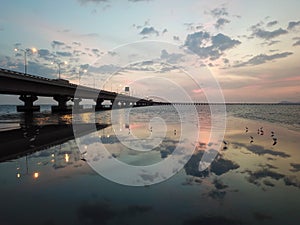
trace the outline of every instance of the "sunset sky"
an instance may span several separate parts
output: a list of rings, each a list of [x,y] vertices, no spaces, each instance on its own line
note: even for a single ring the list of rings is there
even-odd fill
[[[193,52],[198,57],[202,67],[206,66],[219,83],[222,89],[226,102],[261,102],[300,101],[300,17],[299,13],[300,5],[299,0],[273,1],[247,0],[213,1],[192,0],[188,1],[170,0],[65,0],[40,1],[34,0],[18,1],[2,0],[0,11],[0,67],[17,71],[24,72],[24,65],[22,52],[14,52],[15,47],[23,49],[34,47],[38,49],[38,53],[28,56],[28,73],[57,79],[57,68],[53,61],[60,62],[67,61],[69,65],[63,65],[61,71],[64,78],[76,83],[78,82],[78,73],[89,66],[96,67],[96,62],[119,46],[145,40],[153,40],[167,42]],[[141,77],[149,72],[149,67],[145,68],[141,64],[139,69],[126,68],[127,73],[136,74]],[[161,67],[159,73],[175,73],[174,78],[180,83],[180,73],[174,70]],[[6,103],[16,101],[17,97],[0,96],[0,103]],[[109,63],[97,69],[107,72],[116,65]],[[111,82],[107,88],[117,92],[120,85]],[[192,86],[190,95],[196,98],[200,91]],[[152,92],[163,91],[165,87],[163,83]],[[136,86],[136,93],[141,92]],[[171,55],[165,52],[166,58]]]

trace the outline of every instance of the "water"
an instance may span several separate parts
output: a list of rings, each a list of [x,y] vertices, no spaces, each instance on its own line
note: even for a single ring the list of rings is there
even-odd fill
[[[299,137],[299,106],[264,105],[266,106],[233,105],[227,107],[227,116],[253,119],[252,124],[248,121],[229,119],[225,136],[226,144],[222,143],[219,154],[208,170],[198,172],[198,166],[205,149],[213,152],[219,139],[210,139],[211,122],[210,109],[206,106],[197,107],[197,116],[190,115],[190,110],[182,110],[182,115],[178,115],[171,106],[137,108],[132,111],[128,122],[126,118],[126,110],[118,110],[111,118],[111,111],[79,114],[77,120],[89,125],[95,122],[108,125],[92,129],[88,126],[83,126],[76,143],[74,139],[71,114],[50,114],[46,105],[42,113],[35,113],[33,117],[15,112],[13,106],[0,106],[1,143],[0,186],[1,199],[0,214],[1,224],[298,224],[300,201],[300,158],[297,137]],[[112,157],[124,163],[134,166],[146,166],[161,162],[169,158],[178,144],[187,149],[194,144],[196,149],[188,163],[171,178],[153,185],[146,185],[156,177],[139,176],[144,185],[137,187],[121,185],[101,176],[89,166],[89,153],[100,149],[95,145],[100,141]],[[264,125],[264,135],[256,134],[256,127],[260,127],[264,121],[272,122]],[[271,130],[275,132],[279,144],[272,146]],[[139,149],[149,147],[152,151],[135,151],[131,147]],[[294,131],[281,130],[283,124]],[[126,176],[125,171],[117,170],[121,177]],[[249,143],[250,135],[254,136],[254,144]],[[86,151],[78,148],[78,140]],[[195,128],[200,131],[195,140]],[[193,126],[184,127],[180,121]],[[245,133],[245,124],[249,127],[249,132]],[[184,132],[186,138],[180,139]],[[163,135],[161,142],[156,142]],[[100,158],[94,162],[102,162]],[[144,141],[137,141],[134,137]],[[150,120],[156,117],[161,119]]]
[[[251,119],[264,121],[268,121],[274,123],[283,125],[288,126],[293,129],[300,129],[300,105],[287,105],[281,104],[283,105],[227,105],[227,110],[229,114],[234,116]]]

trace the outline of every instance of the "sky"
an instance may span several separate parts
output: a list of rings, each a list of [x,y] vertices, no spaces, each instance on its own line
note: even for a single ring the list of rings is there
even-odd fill
[[[14,48],[23,49],[37,48],[37,53],[28,52],[28,73],[49,78],[58,78],[58,63],[67,62],[59,67],[63,78],[77,84],[99,87],[109,90],[119,92],[129,85],[134,96],[148,96],[169,97],[181,93],[178,89],[183,88],[185,93],[195,101],[202,101],[205,96],[214,95],[214,88],[219,87],[226,102],[278,102],[283,101],[300,102],[300,18],[299,13],[300,1],[296,0],[281,1],[277,0],[269,1],[251,0],[212,1],[192,0],[185,1],[173,0],[60,0],[42,1],[34,0],[20,1],[2,0],[0,11],[0,68],[24,72],[24,55],[22,51],[14,51]],[[17,96],[2,96],[0,100],[2,104],[18,102]],[[214,79],[217,85],[210,86],[207,77]],[[185,74],[186,70],[195,72],[191,75]],[[129,60],[132,56],[136,61]],[[203,68],[207,71],[202,73]]]

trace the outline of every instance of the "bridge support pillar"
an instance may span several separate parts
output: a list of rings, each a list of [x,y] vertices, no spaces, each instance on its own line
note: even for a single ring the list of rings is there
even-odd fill
[[[54,96],[53,99],[58,102],[58,106],[52,106],[52,112],[68,112],[72,110],[72,108],[66,105],[68,104],[66,104],[70,99],[71,101],[71,97],[65,96]]]
[[[83,106],[78,104],[83,100],[80,98],[75,98],[77,99],[72,99],[72,100],[74,103],[74,108],[77,109],[83,109]]]
[[[101,104],[105,101],[104,100],[103,98],[98,98],[96,101],[95,111],[96,110],[100,110],[104,109],[104,106]]]
[[[116,106],[114,106],[115,99],[109,101],[111,101],[110,109],[112,109]]]
[[[20,100],[24,102],[24,106],[17,106],[17,112],[29,112],[38,111],[40,110],[40,106],[35,106],[34,107],[33,102],[37,100],[39,98],[35,95],[21,95],[19,98]]]

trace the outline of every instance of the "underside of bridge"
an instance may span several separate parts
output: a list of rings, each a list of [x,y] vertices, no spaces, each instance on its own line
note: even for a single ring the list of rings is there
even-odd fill
[[[138,107],[149,106],[154,104],[152,102],[138,101],[137,102],[120,100],[116,101],[115,100],[115,99],[108,100],[104,98],[98,98],[96,99],[95,100],[96,104],[93,108],[97,111],[103,110],[123,108]],[[57,104],[59,105],[53,105],[51,108],[52,112],[71,112],[73,107],[71,106],[73,105],[66,105],[69,100],[73,101],[75,108],[79,111],[83,109],[83,106],[79,103],[83,100],[80,98],[73,98],[69,96],[65,96],[57,95],[52,98],[59,103]],[[19,99],[24,102],[24,106],[17,106],[17,112],[36,112],[40,111],[40,106],[32,104],[39,98],[35,95],[29,94],[25,95],[20,95]],[[104,104],[103,105],[104,101],[109,101],[112,103],[110,104]]]

